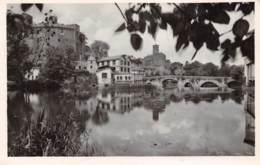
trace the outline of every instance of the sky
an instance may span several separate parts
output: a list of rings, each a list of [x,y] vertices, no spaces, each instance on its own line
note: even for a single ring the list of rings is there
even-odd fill
[[[106,42],[110,45],[109,56],[124,54],[132,55],[137,58],[146,56],[152,53],[152,45],[159,44],[161,53],[162,51],[171,62],[178,62],[185,63],[186,61],[190,62],[197,60],[203,63],[211,62],[217,65],[220,65],[221,57],[221,51],[211,51],[206,48],[205,45],[200,49],[195,58],[191,61],[191,58],[195,51],[191,43],[188,48],[187,48],[178,52],[175,51],[176,37],[172,38],[172,31],[168,25],[167,31],[163,30],[159,30],[155,40],[150,35],[146,33],[142,35],[143,41],[142,49],[136,52],[132,47],[130,41],[130,35],[127,30],[117,33],[113,32],[123,23],[124,20],[114,3],[103,3],[95,4],[91,4],[45,4],[42,13],[34,6],[27,11],[27,13],[33,16],[34,23],[38,23],[44,21],[44,13],[52,9],[54,14],[58,16],[58,23],[65,24],[77,24],[80,26],[80,30],[86,35],[88,44],[89,45],[96,40],[101,40]],[[219,33],[225,32],[231,29],[234,22],[243,15],[239,12],[230,12],[229,14],[231,19],[229,25],[214,24]],[[237,57],[234,61],[229,61],[230,64],[243,65],[244,61],[239,50]],[[13,12],[22,13],[19,4],[8,4],[7,8],[12,10]],[[254,29],[254,13],[244,18],[250,22],[250,29]],[[233,38],[235,36],[230,32],[220,38],[221,41],[229,37]],[[165,4],[162,4],[162,9],[164,12],[173,10]],[[130,5],[125,3],[118,4],[123,11]]]

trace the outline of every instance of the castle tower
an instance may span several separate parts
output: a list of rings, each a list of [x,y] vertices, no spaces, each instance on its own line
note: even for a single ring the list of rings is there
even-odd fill
[[[153,54],[158,54],[159,52],[159,45],[155,44],[154,46],[153,44]]]

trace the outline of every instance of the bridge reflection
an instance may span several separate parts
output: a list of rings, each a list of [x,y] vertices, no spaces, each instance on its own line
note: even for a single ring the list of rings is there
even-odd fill
[[[212,92],[204,91],[196,92],[192,90],[182,90],[178,89],[166,90],[157,90],[153,89],[147,90],[131,91],[116,89],[112,90],[100,91],[97,95],[85,100],[79,99],[75,99],[75,108],[81,111],[87,110],[89,114],[95,118],[99,118],[99,115],[101,115],[100,120],[104,119],[105,124],[108,116],[107,113],[114,113],[123,114],[128,113],[136,108],[143,107],[147,110],[152,112],[152,117],[154,121],[159,120],[159,114],[164,112],[167,105],[171,103],[190,102],[194,104],[198,104],[201,102],[206,102],[210,103],[217,99],[219,99],[223,102],[230,100],[230,99],[239,104],[242,104],[243,99],[244,99],[242,91],[225,92],[217,91],[210,91]]]

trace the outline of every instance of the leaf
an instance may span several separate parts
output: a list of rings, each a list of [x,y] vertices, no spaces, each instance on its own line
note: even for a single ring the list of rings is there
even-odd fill
[[[142,39],[137,33],[133,33],[132,35],[131,33],[131,38],[130,39],[132,47],[136,50],[139,50],[141,47],[142,43]]]
[[[254,32],[250,37],[243,41],[242,40],[241,48],[242,56],[245,56],[248,57],[253,63],[255,58],[254,47],[255,47],[254,44]]]
[[[177,52],[179,51],[182,46],[182,45],[187,46],[188,41],[187,34],[183,32],[184,33],[180,33],[180,35],[178,37],[177,42],[175,48]]]
[[[224,49],[225,49],[231,46],[231,40],[230,39],[226,39],[223,43],[222,41],[221,48]]]
[[[232,31],[236,36],[241,38],[245,35],[246,35],[249,29],[249,25],[250,26],[247,20],[241,19],[240,19],[236,21],[233,26]]]
[[[194,54],[191,59],[192,61],[194,59],[199,49],[196,49],[195,53]]]
[[[37,4],[34,5],[41,11],[39,12],[42,12],[43,6],[43,4],[41,3]]]
[[[182,32],[184,30],[185,26],[185,22],[183,21],[178,21],[176,22],[171,24],[171,26],[173,30],[173,35],[175,36]]]
[[[244,3],[240,4],[239,8],[237,9],[240,10],[242,11],[244,15],[248,15],[249,14],[253,11],[254,11],[254,2],[250,2],[248,3]]]
[[[208,35],[207,37],[206,44],[207,48],[213,50],[218,50],[218,48],[220,44],[219,37],[217,35],[213,34],[212,35]]]
[[[115,32],[119,32],[125,30],[126,28],[126,27],[125,23],[122,23],[116,30]]]
[[[152,36],[154,39],[157,31],[158,24],[156,22],[152,21],[150,22],[150,26],[148,26],[148,31]]]
[[[223,10],[215,10],[217,9],[210,11],[209,15],[207,16],[207,20],[208,19],[216,23],[223,24],[228,24],[230,22],[230,18],[228,14]]]
[[[145,32],[146,28],[146,22],[144,21],[140,21],[139,24],[139,31],[143,33]]]
[[[221,8],[228,11],[234,11],[236,7],[236,5],[239,3],[218,3],[218,4],[220,7]]]
[[[160,28],[166,30],[167,30],[167,25],[166,21],[162,20],[160,24]]]
[[[23,3],[22,5],[21,3],[21,8],[24,13],[26,11],[33,6],[33,4],[29,4]]]

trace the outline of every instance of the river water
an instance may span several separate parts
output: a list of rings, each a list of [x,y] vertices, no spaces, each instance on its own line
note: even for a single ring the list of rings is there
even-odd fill
[[[62,95],[58,92],[52,93],[28,94],[16,92],[10,92],[8,95],[8,153],[10,156],[29,155],[63,155],[90,156],[94,155],[121,156],[174,156],[197,155],[254,155],[254,146],[244,142],[246,135],[246,129],[245,94],[239,91],[226,93],[203,91],[199,92],[187,91],[181,91],[177,89],[170,90],[142,89],[130,90],[115,89],[111,90],[101,90],[90,97],[70,97]],[[68,149],[71,145],[78,143],[76,148],[72,150]],[[66,125],[60,129],[55,125],[62,125]],[[36,131],[31,131],[34,127]]]

